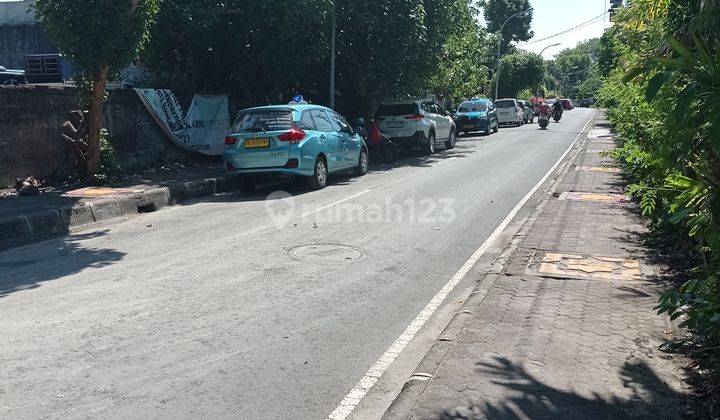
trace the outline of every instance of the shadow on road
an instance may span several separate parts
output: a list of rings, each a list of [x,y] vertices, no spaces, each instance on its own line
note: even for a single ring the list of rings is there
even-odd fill
[[[650,367],[641,362],[627,362],[621,367],[620,377],[624,386],[632,395],[628,398],[605,397],[593,392],[592,396],[581,395],[575,392],[556,388],[540,381],[519,364],[499,356],[493,363],[477,363],[477,371],[491,380],[493,384],[501,386],[503,394],[517,395],[492,402],[488,401],[469,406],[444,410],[438,418],[446,420],[497,419],[606,419],[648,418],[663,419],[674,419],[680,417],[683,397],[665,384]],[[577,381],[582,382],[583,377],[578,377]]]
[[[90,233],[80,234],[54,239],[38,244],[23,247],[0,254],[0,298],[6,297],[12,293],[39,288],[43,283],[72,275],[89,268],[100,268],[121,261],[125,254],[114,250],[101,248],[91,248],[82,244],[84,240],[107,236],[109,231],[105,230]],[[37,263],[41,263],[51,257],[55,264],[44,264],[42,270],[37,268]]]
[[[370,166],[370,171],[375,172],[388,172],[399,168],[408,167],[431,167],[441,162],[451,159],[464,158],[469,156],[474,152],[471,146],[462,144],[458,138],[458,142],[455,148],[450,150],[440,150],[432,155],[426,155],[420,150],[401,150],[400,157],[396,162],[390,163],[372,163]]]

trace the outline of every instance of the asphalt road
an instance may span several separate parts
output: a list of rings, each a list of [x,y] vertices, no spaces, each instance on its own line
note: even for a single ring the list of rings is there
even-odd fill
[[[325,418],[518,203],[567,149],[594,113],[579,108],[541,133],[536,124],[502,129],[497,135],[460,138],[456,149],[429,157],[407,156],[395,165],[377,166],[364,178],[335,177],[327,190],[312,192],[294,182],[274,188],[292,193],[293,199],[265,202],[271,188],[250,196],[227,195],[76,232],[72,236],[0,253],[0,418],[74,417],[166,417]],[[361,403],[357,417],[373,417],[389,403],[432,339],[426,330],[424,341],[413,344],[386,375],[398,381],[379,382],[371,408]],[[443,328],[437,319],[425,329]],[[461,287],[470,287],[475,279],[466,279]],[[292,207],[292,217],[279,217]],[[321,244],[330,246],[296,248]]]

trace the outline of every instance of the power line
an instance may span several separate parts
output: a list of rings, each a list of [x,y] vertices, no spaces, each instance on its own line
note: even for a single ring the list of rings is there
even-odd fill
[[[534,44],[548,40],[559,36],[582,28],[586,26],[590,25],[599,21],[607,16],[609,12],[607,11],[602,14],[595,17],[576,26],[560,32],[549,36],[520,45],[521,48],[525,46]]]

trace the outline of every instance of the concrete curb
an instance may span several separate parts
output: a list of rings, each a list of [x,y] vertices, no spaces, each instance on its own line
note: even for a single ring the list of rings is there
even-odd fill
[[[25,245],[68,233],[70,229],[96,223],[152,211],[189,200],[204,197],[237,189],[240,185],[234,177],[219,177],[175,184],[164,187],[149,189],[136,194],[81,201],[70,205],[44,209],[17,216],[0,218],[0,251],[19,246]]]
[[[553,179],[545,192],[545,196],[527,219],[522,222],[520,228],[483,276],[478,285],[464,303],[460,311],[455,314],[403,387],[401,391],[382,417],[383,420],[394,420],[405,419],[412,411],[428,383],[436,374],[446,357],[454,347],[457,340],[474,314],[478,311],[488,292],[498,277],[504,275],[502,271],[517,251],[543,209],[552,197],[552,193],[556,190],[569,171],[571,167],[588,141],[588,131],[584,135],[584,139],[576,144],[572,154],[567,157],[563,165],[557,169],[559,175]],[[597,112],[589,128],[594,128],[597,117]]]

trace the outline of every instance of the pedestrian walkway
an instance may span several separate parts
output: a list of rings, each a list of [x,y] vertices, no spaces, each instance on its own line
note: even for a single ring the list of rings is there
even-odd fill
[[[624,181],[611,160],[601,152],[614,147],[608,121],[601,112],[595,125],[580,147],[580,152],[550,199],[529,228],[513,255],[498,273],[489,275],[479,283],[478,292],[488,292],[461,331],[454,340],[433,347],[386,414],[385,418],[440,419],[527,419],[548,418],[559,419],[678,418],[683,410],[684,385],[680,359],[657,350],[673,327],[666,318],[656,315],[653,309],[662,290],[657,275],[660,271],[649,263],[639,238],[646,228],[634,207],[622,194]]]
[[[56,236],[67,235],[71,229],[103,221],[136,215],[140,212],[151,211],[173,204],[232,190],[237,188],[237,180],[228,177],[221,162],[188,167],[173,164],[174,170],[164,167],[159,170],[149,170],[119,183],[101,187],[91,187],[80,185],[50,189],[37,196],[25,197],[0,195],[0,250],[6,249],[39,241]]]

